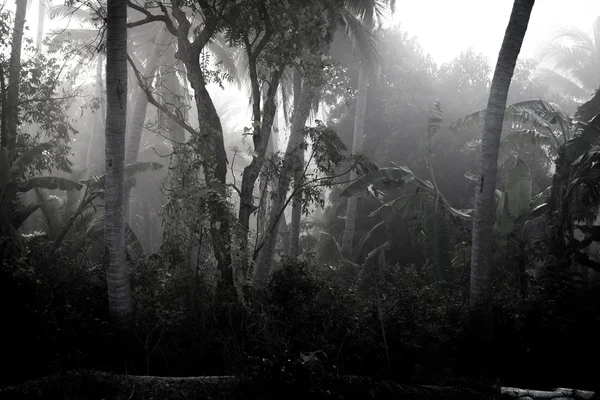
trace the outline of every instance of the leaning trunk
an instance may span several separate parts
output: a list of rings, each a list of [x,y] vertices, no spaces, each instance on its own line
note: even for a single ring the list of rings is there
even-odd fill
[[[357,97],[354,126],[354,131],[352,153],[354,155],[360,154],[363,150],[364,130],[364,120],[365,122],[368,85],[368,78],[366,64],[363,60],[360,66],[359,72]],[[346,211],[345,226],[342,238],[342,253],[345,257],[349,257],[352,251],[355,228],[356,215],[358,200],[358,195],[354,195],[348,198]],[[358,178],[356,171],[352,168],[351,175],[351,182]]]
[[[219,283],[222,288],[227,289],[233,288],[233,277],[231,247],[231,214],[227,199],[226,177],[228,160],[224,145],[222,125],[214,104],[206,88],[202,71],[199,62],[199,54],[188,54],[184,61],[186,67],[188,79],[194,91],[194,97],[198,114],[200,132],[204,137],[201,144],[205,149],[202,165],[207,188],[215,194],[209,206],[210,220],[210,231],[214,253],[221,276]]]
[[[470,302],[471,324],[475,338],[485,344],[491,343],[493,339],[493,319],[491,299],[492,255],[492,232],[495,215],[495,191],[496,187],[498,154],[508,91],[516,63],[525,34],[532,9],[534,4],[534,0],[515,0],[513,8],[498,59],[490,90],[482,138],[479,181],[476,191],[472,238],[471,272],[470,281]]]
[[[105,148],[106,164],[105,199],[105,258],[109,305],[110,312],[117,330],[130,334],[134,328],[132,296],[126,259],[125,237],[124,230],[125,226],[123,200],[127,89],[127,4],[119,0],[108,0],[107,6],[106,77],[107,99],[106,132],[106,144]]]
[[[1,147],[6,147],[11,152],[15,150],[17,139],[17,131],[19,116],[18,101],[19,103],[19,87],[21,71],[21,59],[22,41],[26,14],[27,0],[18,0],[16,9],[11,50],[11,56],[9,66],[9,72],[7,94],[6,111],[2,111],[6,113],[6,131],[2,132],[2,142]]]

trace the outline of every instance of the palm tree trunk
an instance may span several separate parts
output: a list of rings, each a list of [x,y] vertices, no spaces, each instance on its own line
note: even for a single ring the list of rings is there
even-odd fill
[[[21,59],[22,43],[26,14],[27,0],[18,0],[17,3],[11,47],[11,56],[9,66],[9,72],[7,94],[6,112],[6,131],[2,133],[2,141],[1,146],[7,148],[11,153],[14,149],[17,141],[17,131],[19,116],[18,101],[19,103],[19,88],[21,69]]]
[[[274,193],[273,203],[269,212],[268,224],[266,232],[267,237],[258,255],[256,264],[255,277],[255,283],[260,286],[265,284],[269,276],[271,260],[272,260],[275,248],[278,230],[280,225],[280,220],[287,205],[287,193],[293,176],[299,168],[300,153],[305,151],[300,147],[304,140],[303,133],[303,129],[310,113],[314,95],[316,89],[307,78],[303,84],[301,94],[295,102],[298,106],[294,108],[294,114],[292,118],[292,125],[289,140],[284,158],[283,165]]]
[[[508,92],[516,63],[527,28],[530,16],[535,0],[515,0],[513,8],[498,59],[491,86],[485,119],[481,150],[479,182],[476,191],[472,238],[470,289],[470,309],[472,330],[475,338],[485,344],[492,343],[494,334],[493,323],[491,283],[492,275],[492,231],[494,222],[495,208],[494,192],[496,188],[498,154]]]
[[[357,97],[354,126],[354,131],[352,153],[354,155],[360,154],[363,150],[364,132],[364,124],[366,113],[366,108],[368,89],[368,72],[364,60],[360,66],[359,72]],[[342,253],[345,257],[349,257],[352,251],[358,200],[358,195],[354,195],[348,198],[345,220],[345,226],[342,238]],[[358,176],[354,168],[351,172],[351,180],[355,180]]]
[[[106,160],[105,203],[105,258],[109,305],[110,312],[116,329],[125,333],[131,333],[134,327],[132,296],[126,260],[124,206],[123,199],[126,119],[127,99],[127,4],[119,0],[108,0],[107,4],[106,79],[107,98],[106,139],[105,154]]]

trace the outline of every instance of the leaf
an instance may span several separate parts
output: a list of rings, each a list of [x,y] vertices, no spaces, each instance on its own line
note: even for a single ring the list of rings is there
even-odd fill
[[[532,208],[532,209],[528,212],[521,215],[515,219],[515,225],[523,225],[527,221],[531,219],[536,218],[546,213],[549,209],[549,203],[542,203]]]
[[[505,192],[501,192],[501,195],[499,200],[497,209],[496,214],[496,220],[495,229],[501,233],[506,235],[511,233],[514,227],[514,221],[509,212],[508,203],[508,197]]]
[[[508,197],[508,209],[511,215],[515,218],[529,211],[529,207],[532,195],[532,182],[530,170],[526,163],[521,160],[517,160],[515,167],[507,171],[505,192]]]
[[[507,161],[510,156],[518,157],[521,149],[531,146],[541,147],[548,146],[554,147],[554,144],[550,141],[548,137],[539,133],[534,129],[526,129],[522,130],[514,131],[504,137],[501,141],[499,151],[498,164],[502,164]]]
[[[573,138],[565,144],[565,151],[567,156],[570,160],[574,160],[592,149],[593,146],[600,144],[600,114],[598,114],[588,123],[578,122],[576,129],[577,131]]]
[[[364,245],[370,238],[374,232],[375,231],[381,226],[388,222],[387,220],[383,220],[370,229],[366,234],[364,234],[360,241],[354,254],[353,260],[354,258],[355,262],[362,249]]]
[[[464,175],[464,177],[472,181],[477,182],[479,181],[479,178],[474,174],[470,172],[466,172]]]
[[[584,103],[579,106],[575,114],[575,119],[586,123],[590,122],[592,119],[600,113],[600,90],[596,90],[595,94],[593,95],[591,99]]]
[[[26,192],[32,189],[37,188],[51,190],[79,190],[83,187],[81,183],[71,180],[67,178],[57,177],[34,177],[22,182],[17,183],[16,188],[16,192]]]
[[[51,149],[55,145],[50,142],[44,142],[46,143],[41,143],[36,146],[28,151],[16,160],[12,165],[10,171],[11,179],[14,180],[18,179],[19,176],[24,173],[28,166],[38,157],[43,154],[43,152]]]
[[[512,104],[506,108],[504,119],[504,123],[507,128],[512,129],[529,126],[543,132],[548,132],[552,137],[556,126],[566,135],[570,129],[572,122],[571,118],[557,106],[542,100],[530,100]],[[484,109],[467,115],[455,121],[450,127],[450,131],[457,131],[470,130],[476,128],[482,128],[484,124],[486,110]]]
[[[132,187],[135,185],[135,181],[133,178],[137,175],[141,173],[149,171],[154,171],[163,168],[162,164],[154,162],[137,162],[128,164],[124,168],[124,177],[125,183],[128,187]],[[106,178],[106,173],[98,177],[93,176],[85,181],[84,182],[87,186],[95,190],[99,190],[104,189],[104,186]]]
[[[469,219],[472,217],[473,209],[458,209],[451,207],[447,207],[451,214],[457,217],[465,219]]]
[[[426,127],[427,137],[430,142],[435,135],[440,131],[443,118],[443,106],[444,104],[441,100],[437,99],[434,103],[432,108],[429,113],[426,123]]]
[[[409,170],[397,167],[390,167],[386,168],[381,168],[362,176],[353,182],[338,195],[341,197],[349,197],[366,191],[371,186],[380,183],[385,183],[391,186],[398,187],[402,186],[412,177],[412,173]]]
[[[438,279],[443,280],[447,279],[448,272],[451,267],[451,260],[449,254],[449,238],[447,222],[442,213],[438,212],[433,212],[425,219],[425,256],[433,265],[437,273]]]
[[[144,253],[144,249],[139,239],[131,227],[126,223],[124,228],[125,230],[125,237],[126,243],[131,250],[133,254],[134,258],[140,258]]]
[[[549,186],[541,192],[531,198],[530,209],[536,208],[538,206],[545,203],[548,199],[550,197],[552,186]]]
[[[26,206],[20,207],[14,214],[12,220],[13,227],[18,230],[26,220],[36,211],[40,208],[41,204],[37,203],[33,203]]]
[[[423,196],[431,197],[431,194],[426,192],[418,191],[412,194],[400,196],[396,198],[391,201],[384,204],[374,211],[369,214],[369,218],[379,215],[389,218],[392,215],[403,211],[410,205],[421,200]]]

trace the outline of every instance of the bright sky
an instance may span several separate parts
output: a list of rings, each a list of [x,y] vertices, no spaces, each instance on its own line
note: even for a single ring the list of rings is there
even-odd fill
[[[513,5],[513,0],[396,0],[396,12],[391,21],[394,25],[399,23],[401,28],[410,34],[418,37],[420,45],[439,63],[449,61],[459,55],[461,51],[471,46],[477,51],[484,53],[494,65],[495,64]],[[600,0],[536,0],[521,53],[521,57],[533,58],[539,47],[550,40],[560,30],[575,26],[583,30],[591,32],[592,23],[600,14]]]

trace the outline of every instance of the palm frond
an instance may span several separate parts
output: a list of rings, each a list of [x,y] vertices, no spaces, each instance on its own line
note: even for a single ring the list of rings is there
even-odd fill
[[[381,76],[380,60],[381,60],[379,48],[376,38],[372,31],[368,30],[358,18],[346,9],[340,10],[340,20],[343,35],[350,45],[350,49],[365,65],[368,71],[372,72],[377,77]]]
[[[557,72],[547,68],[539,68],[534,77],[538,78],[541,82],[566,95],[578,99],[585,98],[590,94],[578,84],[574,82],[567,77]]]
[[[57,19],[66,18],[75,19],[82,23],[88,23],[92,22],[92,16],[89,11],[80,7],[75,7],[64,5],[57,5],[52,7],[48,10],[47,14],[50,19]]]

